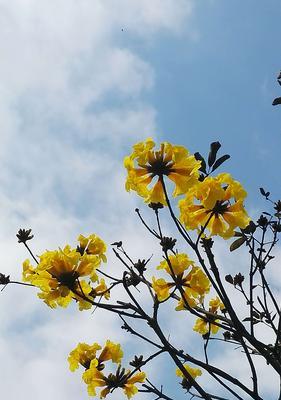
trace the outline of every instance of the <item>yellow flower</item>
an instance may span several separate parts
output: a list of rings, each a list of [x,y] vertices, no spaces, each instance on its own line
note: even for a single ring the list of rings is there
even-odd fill
[[[169,258],[170,264],[167,261],[168,260],[163,260],[157,267],[158,270],[164,269],[169,275],[172,275],[170,263],[172,267],[172,270],[175,275],[179,275],[181,274],[190,267],[194,265],[194,262],[184,253],[180,253],[175,255],[170,255]]]
[[[100,399],[104,398],[113,390],[117,388],[122,388],[128,399],[138,392],[138,387],[134,384],[144,382],[146,376],[144,372],[138,372],[131,376],[131,370],[124,371],[126,370],[119,365],[115,374],[111,373],[107,376],[97,368],[97,363],[95,359],[91,363],[90,368],[86,370],[83,374],[83,378],[84,382],[88,385],[88,394],[91,396],[96,396],[96,387],[104,387],[100,393]]]
[[[198,368],[193,368],[188,365],[189,364],[184,364],[184,367],[187,372],[192,376],[192,378],[196,379],[197,377],[202,375],[202,371]],[[185,378],[185,377],[182,371],[178,368],[176,370],[176,375],[180,377]]]
[[[80,311],[90,309],[92,306],[91,302],[88,301],[79,295],[80,294],[84,295],[85,296],[89,299],[94,301],[96,297],[104,297],[107,301],[110,297],[110,291],[107,287],[103,278],[99,281],[99,284],[95,287],[93,287],[83,280],[79,282],[79,285],[77,289],[78,294],[72,294],[72,297],[76,299],[78,303]]]
[[[164,301],[171,295],[171,289],[182,287],[184,290],[185,299],[191,307],[197,306],[198,300],[201,302],[205,294],[209,292],[210,286],[210,281],[204,273],[199,267],[195,266],[193,261],[185,254],[181,253],[182,254],[171,255],[169,258],[169,264],[167,260],[161,262],[157,269],[164,269],[169,275],[173,277],[173,281],[168,282],[162,278],[157,279],[153,276],[152,281],[152,287],[156,294],[159,301]],[[176,309],[179,310],[186,308],[184,305],[185,303],[183,299],[181,299]],[[190,271],[186,273],[184,272],[190,268]]]
[[[188,150],[181,146],[176,146],[167,142],[161,143],[160,150],[154,151],[155,144],[151,138],[148,139],[133,146],[133,153],[129,156],[125,157],[124,161],[124,165],[127,170],[128,174],[125,187],[127,191],[134,190],[147,202],[167,204],[166,202],[161,180],[165,175],[174,182],[175,186],[172,196],[177,196],[187,192],[198,180],[199,173],[198,171],[202,163],[196,160],[194,156],[189,154]],[[152,184],[154,177],[158,177],[156,183]]]
[[[91,235],[87,240],[88,246],[92,246],[88,253],[79,249],[73,249],[68,245],[61,249],[53,251],[46,251],[41,255],[39,264],[35,267],[31,265],[29,260],[25,260],[23,264],[23,281],[28,282],[38,287],[41,291],[38,295],[47,305],[53,308],[58,306],[67,307],[74,298],[78,303],[80,310],[91,308],[92,304],[83,297],[87,296],[92,300],[97,296],[105,296],[108,300],[109,294],[103,278],[94,289],[87,281],[79,279],[87,276],[93,282],[98,281],[98,277],[96,271],[104,259],[105,244],[102,245],[103,241],[95,235]],[[85,238],[81,235],[80,247]]]
[[[105,280],[102,278],[100,281],[98,286],[94,289],[92,289],[91,295],[92,297],[103,296],[108,300],[110,297],[110,292],[106,284],[105,285]]]
[[[103,363],[105,361],[112,360],[112,362],[116,363],[120,363],[123,356],[123,352],[121,348],[120,344],[116,344],[112,342],[109,339],[108,341],[107,339],[106,344],[101,353],[98,359],[99,363],[99,365]]]
[[[70,290],[65,287],[61,286],[53,290],[43,291],[38,293],[38,297],[44,301],[48,306],[52,308],[56,308],[58,306],[65,308],[69,305],[72,300],[72,298]]]
[[[98,256],[103,262],[107,262],[106,257],[104,253],[106,252],[106,245],[103,240],[94,234],[92,234],[87,237],[86,237],[81,234],[80,234],[77,240],[78,240],[79,244],[80,244],[79,249],[83,251],[84,252],[85,250],[87,254],[90,254]]]
[[[220,327],[216,325],[201,318],[198,318],[195,323],[193,330],[203,335],[209,332],[209,329],[211,333],[216,334],[220,328]],[[209,311],[214,314],[218,314],[217,313],[220,309],[221,311],[225,309],[224,305],[219,298],[220,297],[212,298],[209,302]],[[220,322],[219,319],[216,319],[215,322]]]
[[[30,261],[31,260],[27,259],[23,262],[23,269],[22,278],[24,282],[29,282],[33,279],[36,274],[35,270],[30,263]]]
[[[159,301],[165,301],[170,295],[170,289],[176,286],[174,282],[167,282],[165,279],[161,278],[157,279],[154,277],[152,277],[152,287],[156,294]]]
[[[138,393],[138,389],[135,385],[135,383],[141,383],[145,381],[146,375],[144,372],[138,372],[131,377],[126,380],[126,383],[124,383],[123,389],[129,400],[134,394]],[[131,372],[129,371],[126,373],[128,374]]]
[[[72,372],[79,367],[79,364],[85,368],[85,370],[89,368],[92,360],[96,359],[96,352],[101,349],[101,346],[96,343],[89,345],[85,343],[79,343],[75,349],[70,352],[69,357],[68,356],[69,367]]]
[[[187,229],[200,229],[200,227],[206,225],[211,235],[219,235],[226,239],[234,235],[234,229],[238,227],[245,228],[249,223],[250,219],[244,207],[243,202],[246,196],[246,193],[241,184],[233,179],[229,174],[223,173],[215,177],[208,177],[202,182],[190,189],[185,198],[179,201],[180,215],[180,219]]]
[[[201,268],[197,266],[193,267],[190,273],[190,278],[189,283],[190,291],[192,291],[202,296],[209,292],[210,288],[210,282],[208,278]]]
[[[198,318],[197,320],[196,318],[195,326],[194,324],[193,330],[203,335],[207,334],[209,331],[214,334],[215,334],[218,332],[219,328],[220,327],[216,325],[208,322],[202,319],[203,318]],[[215,322],[219,322],[219,320],[215,320]]]
[[[221,311],[225,309],[225,307],[224,305],[219,298],[220,297],[216,297],[216,298],[210,300],[209,303],[209,311],[213,313],[217,313],[218,310],[222,310]]]
[[[76,299],[78,303],[79,309],[80,311],[90,309],[92,306],[91,302],[87,300],[88,299],[93,301],[97,295],[102,296],[103,296],[103,293],[98,294],[99,290],[100,284],[99,284],[94,288],[88,283],[84,280],[81,280],[76,290],[77,293],[72,293],[72,298]],[[110,295],[106,296],[104,295],[104,297],[108,299]],[[86,296],[86,299],[82,297]],[[104,293],[109,293],[110,292],[106,292]]]
[[[100,265],[100,259],[94,255],[89,255],[85,253],[82,256],[79,252],[67,245],[62,249],[51,251],[47,251],[40,256],[40,262],[37,267],[37,271],[46,271],[54,278],[62,284],[69,287],[75,282],[78,277],[89,276],[93,281],[97,281],[96,270]]]
[[[202,270],[201,268],[194,266],[187,278],[188,285],[184,289],[184,297],[181,298],[176,308],[177,311],[187,309],[186,302],[188,303],[190,307],[194,307],[197,305],[202,303],[206,294],[209,293],[211,284],[208,278]]]
[[[91,396],[96,396],[96,388],[98,387],[103,388],[100,393],[100,399],[105,398],[109,392],[119,387],[123,389],[128,399],[138,392],[136,383],[142,383],[145,379],[146,376],[144,372],[137,372],[132,374],[130,370],[125,371],[125,369],[121,367],[120,363],[123,356],[123,352],[120,345],[107,340],[103,349],[96,343],[90,345],[83,343],[79,343],[77,347],[73,350],[71,352],[68,359],[70,370],[73,371],[81,365],[85,370],[82,376],[83,381],[87,384],[88,390],[88,394]],[[106,360],[119,364],[115,374],[111,373],[107,375],[104,373]],[[96,354],[100,349],[101,351],[99,355]]]
[[[123,356],[123,352],[120,345],[107,340],[105,345],[103,349],[102,348],[98,343],[94,343],[91,345],[84,343],[79,343],[75,349],[71,351],[69,355],[68,360],[70,366],[70,370],[73,371],[79,367],[79,364],[86,369],[90,368],[92,361],[94,361],[94,365],[101,371],[104,367],[104,362],[110,360],[114,363],[120,363]],[[102,349],[102,350],[99,356],[97,356],[97,351]]]

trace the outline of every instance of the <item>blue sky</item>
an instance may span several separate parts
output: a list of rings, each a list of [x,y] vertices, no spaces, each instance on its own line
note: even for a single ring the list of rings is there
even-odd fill
[[[155,89],[150,97],[158,110],[157,121],[163,138],[180,141],[192,149],[207,152],[209,143],[214,140],[220,140],[224,150],[233,156],[227,166],[235,176],[242,180],[249,192],[251,202],[256,201],[257,188],[264,185],[278,196],[279,178],[277,172],[279,168],[279,151],[281,143],[280,126],[280,109],[272,107],[272,99],[280,95],[280,88],[275,79],[280,67],[279,43],[281,8],[277,1],[260,2],[216,1],[212,2],[197,2],[190,24],[199,37],[191,41],[187,32],[180,38],[168,37],[160,42],[157,49],[149,52],[148,57],[157,68]]]
[[[280,50],[280,31],[281,9],[278,1],[190,0],[86,0],[79,4],[74,0],[62,0],[52,3],[46,0],[11,1],[0,0],[0,86],[2,94],[0,105],[0,195],[2,228],[0,228],[2,263],[1,272],[20,278],[22,261],[29,255],[16,243],[15,234],[20,227],[31,227],[35,234],[33,245],[36,253],[74,242],[79,233],[97,233],[109,242],[122,239],[136,258],[148,257],[157,250],[136,223],[134,208],[141,204],[134,194],[124,192],[123,157],[131,152],[131,145],[149,136],[185,146],[192,152],[198,151],[207,155],[210,142],[219,140],[223,146],[221,152],[230,154],[231,158],[223,168],[243,183],[249,195],[247,205],[254,215],[266,207],[257,190],[261,185],[272,192],[274,200],[280,195],[279,165],[281,141],[280,119],[281,107],[271,105],[273,99],[281,95],[281,88],[275,80],[281,67]],[[103,340],[104,331],[114,331],[116,341],[125,339],[118,329],[119,322],[97,313],[94,320],[86,313],[52,311],[37,300],[32,292],[15,288],[7,288],[0,297],[1,326],[0,339],[0,358],[5,360],[0,369],[3,385],[1,392],[6,399],[29,398],[31,390],[35,398],[61,400],[87,399],[87,395],[78,375],[70,377],[65,361],[66,355],[78,341]],[[178,322],[175,340],[194,340],[193,332],[186,338]],[[42,394],[46,376],[55,383]],[[229,259],[229,268],[235,269],[243,261]],[[116,269],[116,262],[109,253],[108,269]],[[272,381],[267,377],[265,391],[270,392]],[[222,260],[230,255],[220,248],[219,256]],[[167,327],[172,333],[174,321],[166,321]],[[131,339],[126,339],[128,347],[132,348]],[[152,373],[159,370],[161,363],[153,369]],[[279,282],[280,278],[277,272],[273,277]],[[234,367],[240,363],[236,355]],[[60,366],[54,372],[53,363]],[[95,325],[95,337],[91,334]]]

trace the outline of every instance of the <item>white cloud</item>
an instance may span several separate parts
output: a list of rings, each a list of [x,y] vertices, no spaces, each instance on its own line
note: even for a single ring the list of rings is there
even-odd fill
[[[122,0],[121,2],[117,3],[113,0],[110,1],[117,24],[124,23],[124,25],[119,25],[126,30],[127,28],[138,33],[141,36],[151,35],[159,30],[166,30],[170,32],[179,33],[186,22],[186,17],[191,14],[193,7],[193,2],[189,1],[180,0],[175,3],[173,0],[167,0],[163,1],[159,0],[155,0],[152,2],[148,0],[139,0],[132,3],[130,0]],[[122,16],[118,11],[121,3],[123,7]]]
[[[133,211],[136,205],[135,195],[129,196],[123,189],[124,173],[122,163],[123,156],[129,152],[129,145],[148,136],[156,136],[156,109],[145,100],[145,94],[152,90],[157,72],[137,51],[138,47],[131,44],[132,39],[151,47],[161,33],[179,35],[192,11],[193,2],[185,0],[97,0],[93,1],[57,0],[0,0],[0,88],[2,95],[0,106],[1,131],[0,136],[0,206],[1,225],[0,236],[1,270],[19,279],[21,262],[28,256],[23,246],[16,244],[15,233],[19,227],[32,227],[35,233],[32,245],[36,253],[63,245],[67,242],[73,243],[79,233],[97,232],[108,241],[121,239],[135,258],[144,258],[157,253],[157,249],[138,223]],[[66,356],[78,341],[102,341],[109,331],[113,340],[126,342],[132,349],[132,338],[118,329],[119,321],[104,313],[82,313],[72,309],[68,312],[50,310],[34,296],[34,290],[11,286],[2,292],[0,298],[1,319],[0,354],[2,362],[0,368],[2,397],[10,399],[37,397],[43,400],[88,399],[85,386],[81,382],[79,373],[71,375],[67,368]],[[197,339],[191,330],[194,320],[184,313],[174,320],[171,311],[163,316],[165,330],[173,342],[189,349]],[[226,266],[225,273],[246,271],[243,260],[246,253],[237,253],[233,258],[220,245],[218,249],[219,265]],[[219,365],[230,359],[233,373],[243,381],[249,370],[241,364],[239,352],[222,351],[215,361]],[[274,384],[274,378],[263,365],[259,365],[267,393]],[[270,279],[277,283],[280,279],[277,260],[270,272]],[[234,302],[243,314],[247,308],[241,306],[241,298],[229,288]],[[158,373],[165,363],[161,360],[148,368],[154,373]],[[122,267],[110,255],[108,265],[110,271]],[[117,391],[111,398],[119,399],[120,395]],[[138,354],[144,348],[139,341]]]
[[[107,240],[122,238],[136,257],[145,257],[143,248],[151,255],[150,241],[143,238],[143,230],[137,231],[134,217],[135,197],[127,195],[123,190],[124,173],[122,163],[123,156],[130,151],[129,145],[147,136],[156,135],[156,111],[142,96],[153,89],[155,70],[130,43],[133,38],[149,45],[163,32],[167,34],[180,34],[192,10],[192,1],[184,0],[141,1],[61,0],[56,1],[38,0],[0,0],[0,88],[2,95],[0,110],[1,127],[0,140],[1,229],[0,233],[1,271],[16,279],[20,279],[21,262],[29,256],[23,246],[16,244],[15,234],[19,227],[32,227],[35,235],[31,244],[36,254],[74,241],[79,233],[97,232]],[[81,383],[79,374],[72,375],[67,369],[66,355],[78,341],[102,341],[105,332],[111,332],[114,340],[128,340],[118,328],[119,321],[102,313],[81,313],[72,309],[68,312],[50,310],[34,296],[34,290],[10,285],[0,295],[1,321],[1,393],[3,398],[11,399],[37,397],[43,400],[52,398],[56,400],[88,398],[85,386]],[[110,256],[108,268],[116,268],[116,263]],[[111,398],[121,398],[117,392]]]

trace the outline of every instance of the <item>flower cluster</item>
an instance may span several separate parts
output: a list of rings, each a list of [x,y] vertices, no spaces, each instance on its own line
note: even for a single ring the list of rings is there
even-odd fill
[[[207,321],[206,319],[198,318],[195,323],[193,330],[201,334],[202,335],[208,334],[210,332],[214,334],[218,333],[219,327],[219,326],[213,323]],[[224,305],[218,297],[215,298],[210,300],[209,303],[209,311],[213,314],[217,314],[219,310],[220,311],[224,311],[225,307]],[[213,321],[215,322],[219,322],[219,320],[214,318],[213,316]],[[210,319],[210,317],[207,318]]]
[[[189,366],[188,364],[184,364],[183,366],[189,375],[194,379],[198,378],[197,377],[202,375],[202,371],[198,368],[194,368]],[[184,389],[188,390],[193,386],[185,376],[183,372],[178,368],[176,370],[176,375],[182,378],[182,382],[181,384]]]
[[[202,371],[198,368],[194,368],[189,366],[188,364],[184,364],[184,367],[185,369],[191,377],[195,379],[196,378],[202,375]],[[184,378],[184,375],[182,371],[178,368],[176,370],[176,375],[180,377]]]
[[[127,370],[121,367],[121,361],[123,356],[123,352],[120,345],[108,340],[103,348],[97,343],[90,345],[83,343],[79,343],[77,347],[71,352],[68,358],[70,370],[73,371],[81,365],[85,370],[82,376],[83,381],[87,384],[88,390],[88,394],[91,396],[97,396],[96,389],[98,387],[103,388],[100,393],[100,398],[103,399],[116,388],[122,388],[128,399],[138,392],[138,387],[134,384],[144,382],[146,376],[144,372],[140,372]],[[118,364],[117,368],[115,373],[109,373],[105,374],[105,362],[108,361]],[[97,354],[96,353],[101,350],[98,356]]]
[[[200,182],[189,191],[184,198],[179,201],[180,219],[187,229],[199,229],[202,227],[209,230],[210,235],[219,235],[226,239],[233,236],[235,227],[244,228],[249,224],[250,220],[244,208],[243,202],[246,196],[246,192],[238,181],[233,180],[230,174],[223,173],[215,177],[209,177]]]
[[[250,220],[244,208],[243,202],[247,194],[241,184],[226,173],[220,174],[216,177],[207,177],[201,181],[199,174],[201,163],[182,146],[173,145],[167,142],[162,143],[159,150],[154,150],[155,142],[149,137],[146,141],[134,144],[132,154],[123,160],[128,173],[125,187],[127,191],[134,190],[149,203],[167,204],[163,184],[165,176],[174,182],[175,186],[173,196],[185,194],[185,198],[179,201],[180,219],[187,229],[208,229],[211,235],[219,235],[227,239],[233,236],[235,227],[245,228]],[[152,182],[156,177],[156,183]]]
[[[163,278],[156,279],[154,276],[152,279],[152,286],[156,294],[159,301],[163,301],[169,298],[173,291],[182,287],[183,293],[176,309],[179,310],[185,309],[187,303],[191,308],[203,302],[204,296],[210,291],[210,281],[200,267],[195,266],[194,262],[185,254],[182,253],[169,256],[169,258],[161,262],[157,269],[164,269],[172,279],[170,282]]]
[[[25,260],[23,264],[23,281],[28,282],[40,289],[38,296],[49,306],[53,308],[58,306],[67,307],[72,299],[78,302],[80,310],[92,308],[91,300],[92,302],[96,296],[103,296],[108,299],[110,294],[105,283],[104,279],[99,279],[96,271],[102,262],[106,261],[105,250],[106,252],[106,244],[97,236],[93,234],[87,237],[80,235],[78,239],[79,244],[75,250],[68,244],[62,249],[51,251],[46,251],[39,257],[40,261],[35,267],[31,265],[30,260]],[[91,286],[93,282],[97,283],[95,287]],[[81,279],[79,279],[88,277],[89,280]]]
[[[141,217],[142,221],[146,227],[160,242],[164,258],[156,268],[162,271],[164,277],[152,277],[152,282],[147,280],[145,276],[147,261],[139,259],[135,264],[122,247],[122,241],[111,243],[116,246],[115,254],[122,261],[118,251],[130,261],[132,266],[126,264],[130,271],[123,274],[122,280],[103,273],[108,278],[112,278],[113,282],[108,289],[104,279],[99,277],[101,264],[106,262],[106,245],[95,233],[88,236],[79,235],[77,247],[66,246],[57,250],[47,251],[40,255],[35,266],[28,259],[23,262],[23,281],[38,288],[38,295],[50,308],[67,307],[74,299],[80,310],[89,309],[93,306],[107,308],[122,315],[130,317],[143,317],[152,328],[151,318],[139,311],[139,305],[130,291],[131,287],[145,283],[152,295],[154,306],[171,298],[177,301],[176,310],[189,310],[199,316],[195,322],[193,330],[207,337],[218,332],[221,320],[228,321],[218,313],[225,312],[225,307],[219,297],[209,300],[209,309],[205,307],[207,295],[210,291],[212,279],[202,258],[196,252],[201,242],[208,257],[213,241],[210,236],[218,235],[226,239],[234,236],[236,228],[241,228],[243,244],[247,239],[244,232],[250,221],[243,204],[247,194],[241,184],[233,179],[230,174],[223,173],[213,177],[209,176],[230,156],[226,155],[216,161],[216,155],[220,145],[219,141],[212,143],[207,165],[203,157],[198,153],[192,154],[184,147],[165,142],[156,150],[154,140],[149,138],[134,145],[132,153],[124,159],[124,165],[127,170],[126,191],[136,191],[156,214],[158,229],[151,229]],[[131,370],[122,367],[123,352],[120,345],[107,340],[103,347],[96,343],[91,344],[80,343],[70,353],[68,359],[70,371],[74,371],[80,367],[84,369],[82,377],[90,396],[99,395],[101,399],[120,387],[129,400],[138,391],[137,383],[142,384],[147,377],[141,370],[142,366],[162,352],[162,348],[154,355],[143,361],[143,356],[137,357],[131,364]],[[179,253],[175,250],[176,240],[170,237],[163,236],[158,210],[169,205],[169,210],[174,221],[191,249],[195,250],[200,267],[184,253]],[[202,374],[201,370],[182,363],[182,368],[176,370],[176,375],[182,378],[182,387],[188,390],[198,382],[193,381]],[[102,297],[109,299],[111,290],[120,282],[137,306],[119,301],[114,304],[106,304],[98,302]],[[32,239],[31,230],[22,229],[17,233],[18,241],[26,246],[36,261],[26,242]],[[178,218],[174,213],[168,197],[169,187],[173,187],[172,197],[182,196],[178,203],[179,211]],[[143,385],[143,392],[161,393],[147,380],[152,386]],[[187,230],[198,230],[197,242],[193,241]],[[0,274],[2,285],[12,283],[7,275]],[[261,227],[269,223],[264,216],[259,223]],[[124,321],[123,329],[133,332],[132,328]],[[228,275],[226,280],[235,284],[235,279]],[[263,189],[262,193],[267,199],[268,195]],[[157,306],[153,318],[157,319]],[[166,186],[166,177],[170,180]],[[277,213],[280,207],[276,206]]]
[[[154,150],[155,144],[151,138],[148,139],[133,146],[134,150],[130,156],[125,157],[124,164],[127,170],[128,174],[125,187],[127,191],[134,190],[149,203],[157,203],[166,204],[165,196],[162,183],[163,177],[167,176],[175,185],[173,196],[177,196],[186,192],[198,181],[199,173],[198,171],[202,163],[196,160],[194,156],[189,154],[188,150],[181,146],[176,146],[166,142],[162,143],[159,150]],[[152,183],[155,176],[157,180],[154,186]]]

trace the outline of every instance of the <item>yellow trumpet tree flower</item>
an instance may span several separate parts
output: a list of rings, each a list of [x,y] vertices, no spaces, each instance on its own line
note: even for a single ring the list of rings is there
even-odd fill
[[[188,364],[184,364],[184,367],[185,369],[194,379],[202,375],[202,371],[198,368],[194,368],[189,366]],[[184,378],[184,375],[182,371],[178,368],[176,370],[176,375],[180,377]]]
[[[166,175],[175,185],[173,196],[177,196],[187,192],[192,186],[198,182],[199,173],[198,171],[202,163],[196,160],[194,156],[190,154],[186,148],[182,146],[176,146],[167,142],[161,143],[160,150],[154,150],[155,144],[151,137],[144,141],[134,145],[132,154],[124,158],[124,165],[127,170],[128,174],[125,186],[127,191],[134,190],[149,203],[160,203],[165,205],[166,201],[161,180]],[[154,178],[156,178],[156,182],[153,184]]]
[[[79,343],[77,347],[73,350],[71,352],[68,359],[70,370],[73,371],[81,365],[85,370],[82,376],[83,381],[87,384],[88,390],[88,394],[91,396],[96,396],[96,388],[98,387],[103,388],[100,393],[100,399],[104,398],[113,390],[117,388],[122,388],[128,399],[138,392],[138,387],[134,384],[144,382],[146,376],[144,372],[132,372],[121,367],[120,363],[123,356],[123,352],[120,345],[108,340],[103,348],[96,343],[89,345],[85,343]],[[119,364],[115,374],[111,373],[107,374],[104,373],[105,367],[105,362],[108,361]],[[97,351],[101,350],[99,356],[97,356]]]
[[[209,331],[214,334],[215,334],[219,331],[220,327],[217,325],[207,321],[207,320],[201,318],[197,318],[194,325],[193,330],[203,335],[207,334]],[[221,311],[225,310],[225,307],[221,300],[220,300],[218,296],[217,297],[210,300],[209,303],[209,311],[214,314],[217,314],[219,310]],[[215,322],[219,322],[219,320],[215,318]]]
[[[230,174],[223,173],[215,177],[208,177],[189,190],[184,199],[179,200],[180,220],[188,230],[199,229],[203,227],[208,230],[210,235],[219,235],[226,239],[233,236],[235,227],[244,228],[249,224],[250,219],[244,207],[243,202],[247,194],[241,184],[233,179]]]
[[[133,146],[133,153],[125,158],[124,163],[127,170],[126,189],[135,191],[149,204],[148,212],[153,212],[154,222],[149,221],[136,209],[141,222],[153,239],[157,240],[162,252],[162,260],[156,268],[160,272],[158,277],[153,276],[151,257],[142,255],[132,256],[118,237],[112,240],[113,252],[122,265],[108,273],[100,269],[102,262],[106,262],[106,244],[96,235],[79,235],[77,248],[73,248],[69,245],[52,251],[47,250],[37,258],[27,244],[33,237],[30,229],[20,229],[17,235],[18,241],[26,246],[36,265],[27,260],[23,262],[22,282],[13,281],[10,276],[0,273],[0,285],[16,284],[38,287],[38,295],[50,308],[65,307],[73,301],[77,303],[79,310],[86,310],[92,307],[118,316],[124,331],[130,333],[133,338],[144,342],[144,354],[135,354],[129,363],[132,369],[126,369],[121,365],[123,354],[120,344],[107,340],[104,345],[81,343],[69,353],[68,360],[70,371],[82,368],[82,378],[90,396],[98,396],[102,399],[120,387],[128,400],[138,392],[151,394],[159,399],[171,399],[170,394],[165,395],[166,388],[154,383],[143,371],[143,367],[158,357],[163,357],[163,365],[169,359],[173,361],[177,376],[181,378],[182,389],[192,398],[196,397],[208,400],[228,397],[240,393],[235,397],[262,400],[263,393],[260,389],[262,378],[256,358],[263,358],[268,367],[281,377],[280,352],[280,309],[274,285],[268,280],[265,271],[269,262],[274,258],[273,251],[281,231],[281,200],[272,200],[268,191],[260,188],[261,195],[274,207],[272,213],[264,212],[256,222],[251,221],[244,207],[246,192],[240,183],[234,180],[230,174],[224,173],[212,177],[213,172],[231,156],[227,154],[217,159],[217,153],[221,146],[219,142],[212,142],[207,162],[199,152],[193,156],[183,147],[164,142],[157,151],[153,139],[149,138]],[[250,256],[248,274],[236,271],[235,275],[225,274],[224,265],[218,265],[215,235],[227,239],[235,235],[236,239],[229,248],[230,253],[245,245]],[[248,371],[252,379],[244,382],[213,357],[217,349],[228,346],[228,342],[236,343],[244,362],[248,363]],[[190,327],[190,321],[194,324],[193,330],[203,336],[200,341],[203,351],[197,351],[184,330],[184,336],[175,334],[177,327]],[[171,225],[162,223],[164,215],[169,215],[180,238],[170,237]],[[185,310],[182,322],[173,321],[170,314],[174,303],[176,311]],[[172,186],[172,196],[182,195],[179,205],[179,215],[175,212],[169,193]],[[239,310],[240,303],[232,296],[235,290],[247,305]],[[220,331],[224,339],[209,336]],[[207,373],[204,381],[197,380],[203,371]],[[169,205],[168,210],[160,211],[165,203]],[[183,245],[190,256],[180,251]],[[232,291],[227,290],[226,285],[232,285]],[[207,296],[211,291],[211,296],[207,304]],[[166,186],[166,178],[172,181]],[[132,351],[140,349],[137,344]],[[102,297],[110,301],[102,302]],[[216,349],[208,350],[216,344]],[[260,335],[264,331],[270,334]]]
[[[195,266],[193,261],[184,253],[169,256],[169,261],[164,259],[156,269],[163,269],[168,273],[170,277],[173,277],[173,281],[168,282],[163,278],[156,279],[154,276],[152,279],[152,286],[156,294],[159,301],[164,301],[169,297],[173,289],[181,287],[184,292],[184,300],[182,297],[176,309],[179,310],[184,309],[185,301],[192,307],[196,306],[199,303],[201,303],[206,293],[208,293],[210,289],[210,281],[200,267]],[[186,274],[185,271],[189,269],[190,269]]]
[[[91,308],[91,303],[84,298],[88,298],[92,300],[97,296],[104,296],[107,300],[109,297],[109,292],[103,278],[100,282],[96,271],[102,261],[106,260],[105,254],[106,246],[104,242],[95,235],[90,235],[89,239],[81,235],[78,239],[82,247],[87,242],[85,248],[89,248],[89,252],[85,251],[81,252],[81,248],[74,249],[67,245],[62,249],[51,251],[46,251],[39,257],[40,261],[34,268],[28,259],[23,262],[23,281],[28,282],[37,287],[42,291],[37,294],[47,305],[53,308],[58,306],[65,307],[74,299],[78,302],[80,310]],[[84,279],[80,280],[80,278],[86,278],[90,281],[99,283],[95,288],[90,283]]]

